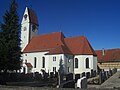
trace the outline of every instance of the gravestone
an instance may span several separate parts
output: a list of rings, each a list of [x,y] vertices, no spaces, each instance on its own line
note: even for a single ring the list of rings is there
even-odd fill
[[[52,72],[50,72],[50,78],[53,78],[54,77],[54,73]]]
[[[66,81],[73,80],[73,74],[71,73],[69,74],[67,74],[66,77]]]
[[[55,78],[58,78],[58,72],[55,72]]]
[[[67,81],[63,83],[58,87],[60,88],[75,88],[75,82],[72,80],[68,81]]]
[[[109,71],[111,77],[113,74],[111,68]]]
[[[83,89],[87,89],[87,78],[85,77],[83,77],[77,80],[77,88]]]
[[[91,77],[95,76],[94,75],[93,68],[91,71]]]
[[[48,79],[49,75],[49,73],[44,73],[43,77],[45,78],[43,79]]]
[[[40,81],[42,79],[42,75],[40,73],[36,72],[35,75],[34,80],[36,81]],[[44,78],[44,77],[43,76],[43,78]]]
[[[80,80],[80,74],[75,74],[75,81],[76,83],[79,78]]]
[[[99,84],[103,83],[102,82],[102,72],[100,70],[99,75]]]
[[[90,72],[88,72],[87,71],[86,76],[87,79],[90,78]]]
[[[85,72],[83,72],[82,75],[82,77],[85,77]]]
[[[95,69],[93,72],[93,76],[94,78],[97,74]]]
[[[107,79],[110,77],[109,74],[108,70],[107,72],[106,70],[106,75]]]

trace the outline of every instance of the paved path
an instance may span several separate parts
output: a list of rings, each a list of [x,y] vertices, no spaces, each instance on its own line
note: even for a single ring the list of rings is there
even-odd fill
[[[120,71],[117,72],[107,80],[99,87],[103,88],[119,88],[120,90]]]

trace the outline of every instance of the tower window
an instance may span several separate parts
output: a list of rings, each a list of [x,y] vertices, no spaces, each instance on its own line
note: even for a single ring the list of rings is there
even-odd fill
[[[23,30],[26,31],[27,29],[25,26]]]
[[[78,58],[75,58],[75,68],[78,68]]]
[[[27,20],[27,14],[24,15],[24,20]]]
[[[86,58],[86,68],[89,68],[89,58]]]
[[[34,33],[36,29],[36,25],[32,25],[32,30]]]

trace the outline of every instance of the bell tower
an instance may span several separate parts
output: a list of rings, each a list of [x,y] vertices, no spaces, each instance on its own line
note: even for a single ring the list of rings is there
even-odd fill
[[[21,24],[21,50],[23,51],[27,45],[30,41],[32,37],[38,35],[38,25],[39,27],[38,22],[37,16],[35,12],[36,11],[34,11],[30,8],[26,7],[25,12],[24,12]]]

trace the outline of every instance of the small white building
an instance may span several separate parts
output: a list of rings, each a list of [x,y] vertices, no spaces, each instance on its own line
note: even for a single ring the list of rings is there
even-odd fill
[[[36,72],[40,72],[41,74],[41,70],[44,70],[49,73],[50,72],[57,72],[57,71],[62,69],[62,71],[66,74],[71,73],[80,74],[84,72],[89,72],[92,70],[96,70],[97,72],[97,56],[94,50],[93,49],[85,36],[81,36],[66,38],[63,34],[62,32],[56,32],[42,35],[36,36],[38,31],[38,24],[37,17],[34,11],[28,8],[27,7],[23,16],[22,24],[21,39],[22,41],[21,46],[23,53],[22,57],[23,63],[23,72],[27,73]],[[33,14],[32,15],[32,16],[29,15]],[[24,28],[26,27],[27,29]],[[34,24],[33,22],[34,20]]]

